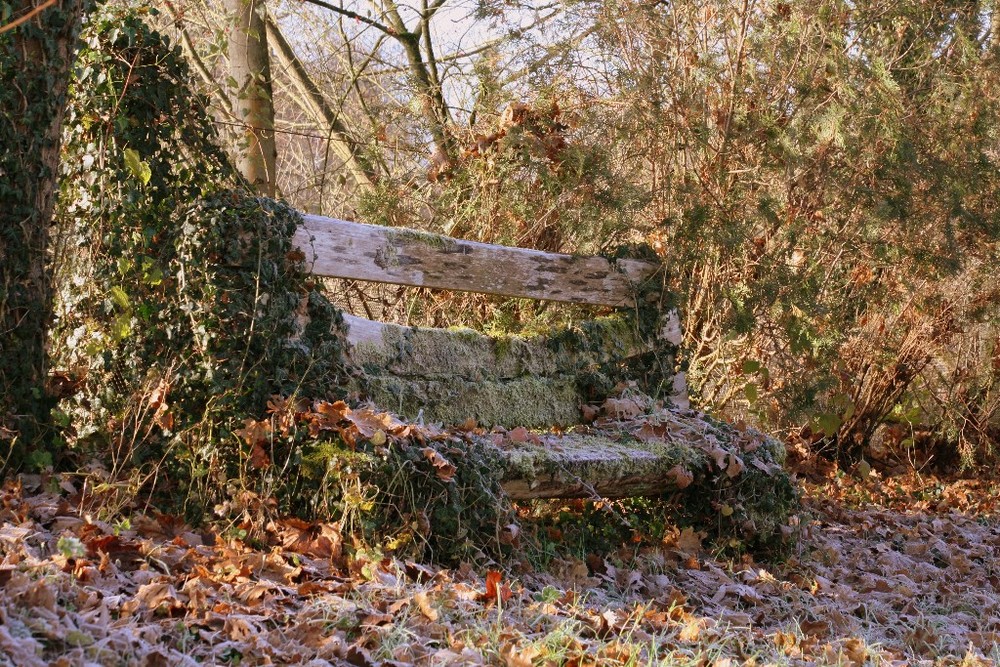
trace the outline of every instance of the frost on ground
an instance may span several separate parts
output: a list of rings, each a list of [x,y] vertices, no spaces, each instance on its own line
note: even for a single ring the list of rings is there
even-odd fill
[[[807,483],[798,545],[782,564],[716,559],[697,533],[677,530],[661,543],[630,545],[614,553],[565,555],[520,571],[501,573],[487,564],[468,564],[450,571],[411,562],[367,560],[363,552],[346,559],[337,526],[274,521],[255,548],[235,538],[194,530],[168,517],[136,514],[112,525],[80,511],[79,494],[68,478],[26,478],[6,486],[0,495],[0,664],[19,666],[110,664],[127,665],[236,664],[477,665],[814,664],[995,664],[1000,658],[1000,533],[993,508],[998,494],[984,483],[870,476],[864,481],[833,472],[819,483]]]

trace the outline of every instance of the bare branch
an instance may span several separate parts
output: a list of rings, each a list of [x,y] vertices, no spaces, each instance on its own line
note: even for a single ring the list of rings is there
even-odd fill
[[[392,37],[398,37],[398,31],[375,20],[347,9],[333,5],[323,0],[302,0],[305,2],[334,12],[345,17],[353,19],[372,27]]]
[[[0,28],[0,35],[14,29],[20,25],[28,21],[41,12],[54,4],[58,0],[47,0],[46,2],[30,11],[22,16],[1,27]]]
[[[344,163],[357,184],[363,188],[368,189],[372,187],[375,177],[369,165],[365,164],[356,148],[356,143],[351,137],[349,131],[337,114],[327,103],[323,95],[285,39],[273,17],[269,16],[266,23],[268,39],[296,89],[306,102],[309,111],[327,127],[332,148]]]

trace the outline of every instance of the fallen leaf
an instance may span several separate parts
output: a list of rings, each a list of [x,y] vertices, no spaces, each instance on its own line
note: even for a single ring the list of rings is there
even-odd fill
[[[688,527],[681,530],[677,536],[675,541],[675,545],[678,550],[688,553],[698,553],[701,549],[702,541],[706,535],[700,531],[696,531],[692,528]]]
[[[451,482],[457,470],[456,466],[449,461],[435,449],[431,447],[424,447],[421,451],[434,468],[439,479],[446,482]]]
[[[422,591],[414,594],[413,599],[421,613],[430,621],[437,621],[439,617],[439,613],[432,606],[426,592]]]
[[[502,575],[499,571],[489,570],[486,577],[485,592],[483,599],[499,602],[505,602],[511,598],[512,592],[508,584],[502,581]]]
[[[741,474],[745,468],[743,460],[734,453],[730,453],[728,466],[726,468],[726,473],[729,478],[734,478]]]
[[[524,426],[518,426],[511,430],[508,435],[511,442],[518,444],[526,443],[530,441],[530,432]]]
[[[630,419],[636,417],[644,412],[643,408],[636,400],[628,398],[608,398],[602,406],[603,411],[609,416],[618,419]]]
[[[694,480],[694,477],[692,473],[682,466],[678,464],[676,465],[667,472],[667,476],[673,483],[677,489],[682,489],[686,488],[692,484]]]

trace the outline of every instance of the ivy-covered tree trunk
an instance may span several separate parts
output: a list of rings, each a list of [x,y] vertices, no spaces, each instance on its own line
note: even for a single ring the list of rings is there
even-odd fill
[[[266,10],[263,0],[228,0],[228,9],[233,21],[228,50],[231,75],[237,86],[233,99],[233,113],[246,127],[236,148],[236,163],[240,171],[258,192],[274,198],[276,187],[276,143],[274,131],[274,109],[265,17]]]
[[[78,30],[90,0],[60,0],[45,9],[40,1],[22,0],[11,3],[0,1],[0,6],[13,10],[7,26],[18,24],[0,35],[0,165],[0,475],[20,467],[29,448],[37,445],[45,434],[50,404],[45,393],[46,363],[46,334],[52,308],[47,255],[59,164],[60,128],[65,107],[67,83],[76,48]]]

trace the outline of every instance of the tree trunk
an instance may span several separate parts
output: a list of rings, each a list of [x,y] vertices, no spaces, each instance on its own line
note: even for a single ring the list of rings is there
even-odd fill
[[[48,429],[51,402],[46,398],[46,334],[51,315],[51,292],[47,254],[58,175],[61,128],[70,69],[75,56],[78,31],[89,0],[60,0],[41,10],[42,1],[23,0],[14,4],[14,17],[22,18],[40,9],[27,20],[0,35],[0,133],[0,253],[0,475],[22,467],[27,450],[45,451],[37,448]]]
[[[276,190],[276,147],[274,129],[274,110],[265,18],[264,0],[227,0],[229,13],[233,21],[229,44],[230,73],[237,86],[233,100],[234,116],[247,127],[242,140],[236,150],[237,166],[246,179],[262,194],[273,198]]]

